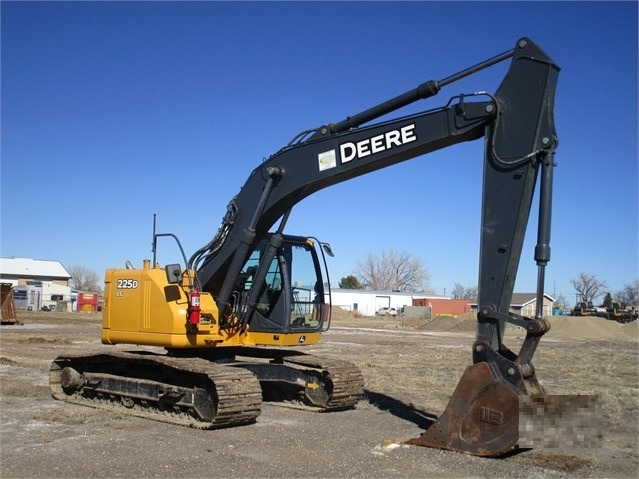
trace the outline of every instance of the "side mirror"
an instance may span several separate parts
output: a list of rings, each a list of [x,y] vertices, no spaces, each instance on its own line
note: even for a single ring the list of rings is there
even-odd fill
[[[331,257],[334,257],[334,254],[331,248],[330,244],[326,243],[321,243],[322,247],[322,248],[327,255]]]
[[[180,264],[170,264],[165,266],[166,277],[169,284],[179,284],[182,282],[183,278],[182,270]]]

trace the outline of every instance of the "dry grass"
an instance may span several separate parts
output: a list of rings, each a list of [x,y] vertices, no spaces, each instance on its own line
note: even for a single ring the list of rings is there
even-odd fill
[[[63,333],[53,332],[52,333],[38,334],[31,333],[13,334],[10,341],[17,343],[24,343],[31,344],[35,343],[46,344],[71,344],[72,342],[69,337],[65,337]]]
[[[72,323],[76,322],[81,323],[101,322],[101,313],[73,312],[55,312],[29,311],[17,310],[17,317],[19,321],[26,324],[41,323]]]
[[[336,309],[332,326],[350,326],[368,328],[391,326],[393,331],[332,330],[312,352],[351,361],[359,366],[363,373],[370,403],[360,407],[400,404],[422,416],[439,415],[444,409],[466,367],[471,364],[471,348],[473,341],[474,322],[468,319],[436,318],[427,322],[420,320],[415,324],[392,318],[358,318],[352,313]],[[542,340],[534,361],[538,377],[550,395],[599,395],[603,415],[604,441],[612,442],[632,459],[637,458],[637,425],[639,421],[639,353],[636,342],[565,340],[560,336]],[[0,359],[2,402],[27,398],[44,399],[50,397],[47,382],[47,354],[51,359],[57,355],[56,348],[71,346],[78,340],[90,340],[99,345],[99,315],[36,312],[20,319],[31,324],[61,324],[60,328],[24,331],[18,325],[2,330],[2,355]],[[34,420],[51,420],[72,424],[84,423],[84,409],[60,405],[54,409],[32,414]],[[568,473],[588,466],[587,460],[568,455],[545,456],[543,458]],[[520,329],[509,327],[507,331],[507,344],[516,352],[524,335]],[[435,336],[427,333],[438,330],[452,332],[456,334]]]
[[[23,379],[16,380],[3,378],[0,390],[4,398],[11,396],[23,398],[28,397],[44,399],[48,399],[51,395],[48,385],[35,385]]]
[[[538,377],[549,395],[598,395],[603,416],[604,438],[619,442],[622,449],[636,455],[637,425],[639,421],[639,353],[636,342],[598,341],[563,341],[542,339],[533,361]],[[424,335],[423,340],[405,341],[400,339],[390,342],[391,337],[381,332],[365,344],[349,344],[345,346],[336,343],[321,352],[355,362],[362,369],[366,382],[366,387],[370,392],[394,398],[421,411],[436,415],[442,412],[463,372],[471,362],[472,334],[469,339],[439,340]],[[517,353],[524,336],[522,329],[508,327],[505,343]],[[446,330],[453,332],[467,329],[465,320],[448,319],[439,321],[439,325],[449,324]],[[412,329],[428,331],[438,324],[438,320],[432,320],[429,325],[422,322]],[[634,435],[635,441],[622,443],[627,434]],[[566,472],[572,469],[570,458],[565,458]],[[617,328],[616,323],[610,323],[610,328]]]

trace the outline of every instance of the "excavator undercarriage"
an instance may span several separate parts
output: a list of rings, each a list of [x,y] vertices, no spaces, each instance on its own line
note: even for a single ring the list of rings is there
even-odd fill
[[[262,396],[259,381],[250,372],[222,366],[197,358],[183,358],[177,359],[162,355],[121,352],[80,356],[61,356],[54,361],[50,369],[50,384],[54,398],[69,402],[104,409],[119,408],[132,415],[202,429],[210,429],[242,425],[254,422],[260,412]]]
[[[187,354],[182,350],[161,354],[149,352],[125,352],[57,357],[50,369],[50,384],[54,398],[78,404],[104,409],[123,408],[132,415],[202,429],[213,429],[251,424],[260,413],[262,400],[286,406],[321,412],[337,411],[352,408],[363,396],[363,378],[359,369],[352,363],[291,351],[243,348],[237,351],[243,358],[227,355],[233,351],[198,351]]]

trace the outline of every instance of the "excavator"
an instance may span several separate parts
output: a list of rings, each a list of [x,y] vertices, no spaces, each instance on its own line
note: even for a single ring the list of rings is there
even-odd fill
[[[532,357],[549,324],[542,316],[545,269],[550,259],[550,233],[554,156],[558,142],[554,122],[554,97],[559,68],[533,40],[521,37],[511,49],[438,81],[432,80],[346,119],[302,132],[255,168],[229,205],[213,238],[188,258],[175,234],[156,232],[154,215],[152,260],[145,259],[137,269],[128,260],[125,267],[106,270],[101,342],[107,345],[138,345],[133,351],[116,347],[106,352],[60,355],[50,365],[50,387],[54,398],[75,403],[203,429],[213,429],[255,423],[263,401],[325,412],[351,408],[364,397],[364,376],[354,363],[304,353],[302,347],[317,344],[330,325],[330,287],[325,254],[331,254],[330,245],[312,237],[290,235],[283,232],[295,204],[323,188],[466,141],[483,139],[484,149],[477,327],[471,365],[465,370],[444,412],[426,431],[408,443],[482,456],[500,456],[518,449],[518,400],[524,396],[545,394],[533,368]],[[533,318],[508,313],[536,185],[540,183],[538,233],[534,256],[537,266],[537,311]],[[443,106],[390,119],[379,119],[411,104],[432,97],[449,84],[510,59],[508,70],[495,93],[479,92],[455,95]],[[184,261],[161,266],[155,260],[160,237],[176,241]],[[503,343],[506,324],[522,326],[527,334],[517,354]]]
[[[629,309],[625,307],[622,303],[618,301],[613,301],[607,309],[606,307],[604,312],[598,312],[596,315],[603,318],[616,321],[620,323],[625,324],[638,319],[639,314],[634,307]]]
[[[592,301],[578,301],[574,308],[571,311],[571,316],[597,316],[597,308],[593,305]]]

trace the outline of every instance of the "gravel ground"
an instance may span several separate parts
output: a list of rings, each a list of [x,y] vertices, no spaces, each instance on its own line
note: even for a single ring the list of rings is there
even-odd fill
[[[548,339],[538,349],[540,379],[558,394],[601,394],[604,407],[604,438],[599,448],[528,449],[501,459],[485,459],[452,452],[403,445],[404,441],[419,435],[434,416],[440,413],[468,360],[474,333],[460,329],[435,332],[426,328],[403,328],[397,320],[337,320],[312,352],[348,359],[360,365],[366,381],[367,397],[354,410],[323,414],[265,404],[256,424],[218,431],[200,431],[59,402],[52,399],[48,389],[48,369],[51,359],[69,350],[94,351],[109,347],[99,345],[99,317],[88,316],[78,321],[52,313],[31,316],[23,325],[2,326],[0,364],[1,393],[0,410],[1,478],[203,477],[240,478],[479,477],[561,478],[566,477],[638,477],[638,363],[637,342],[600,342]]]

